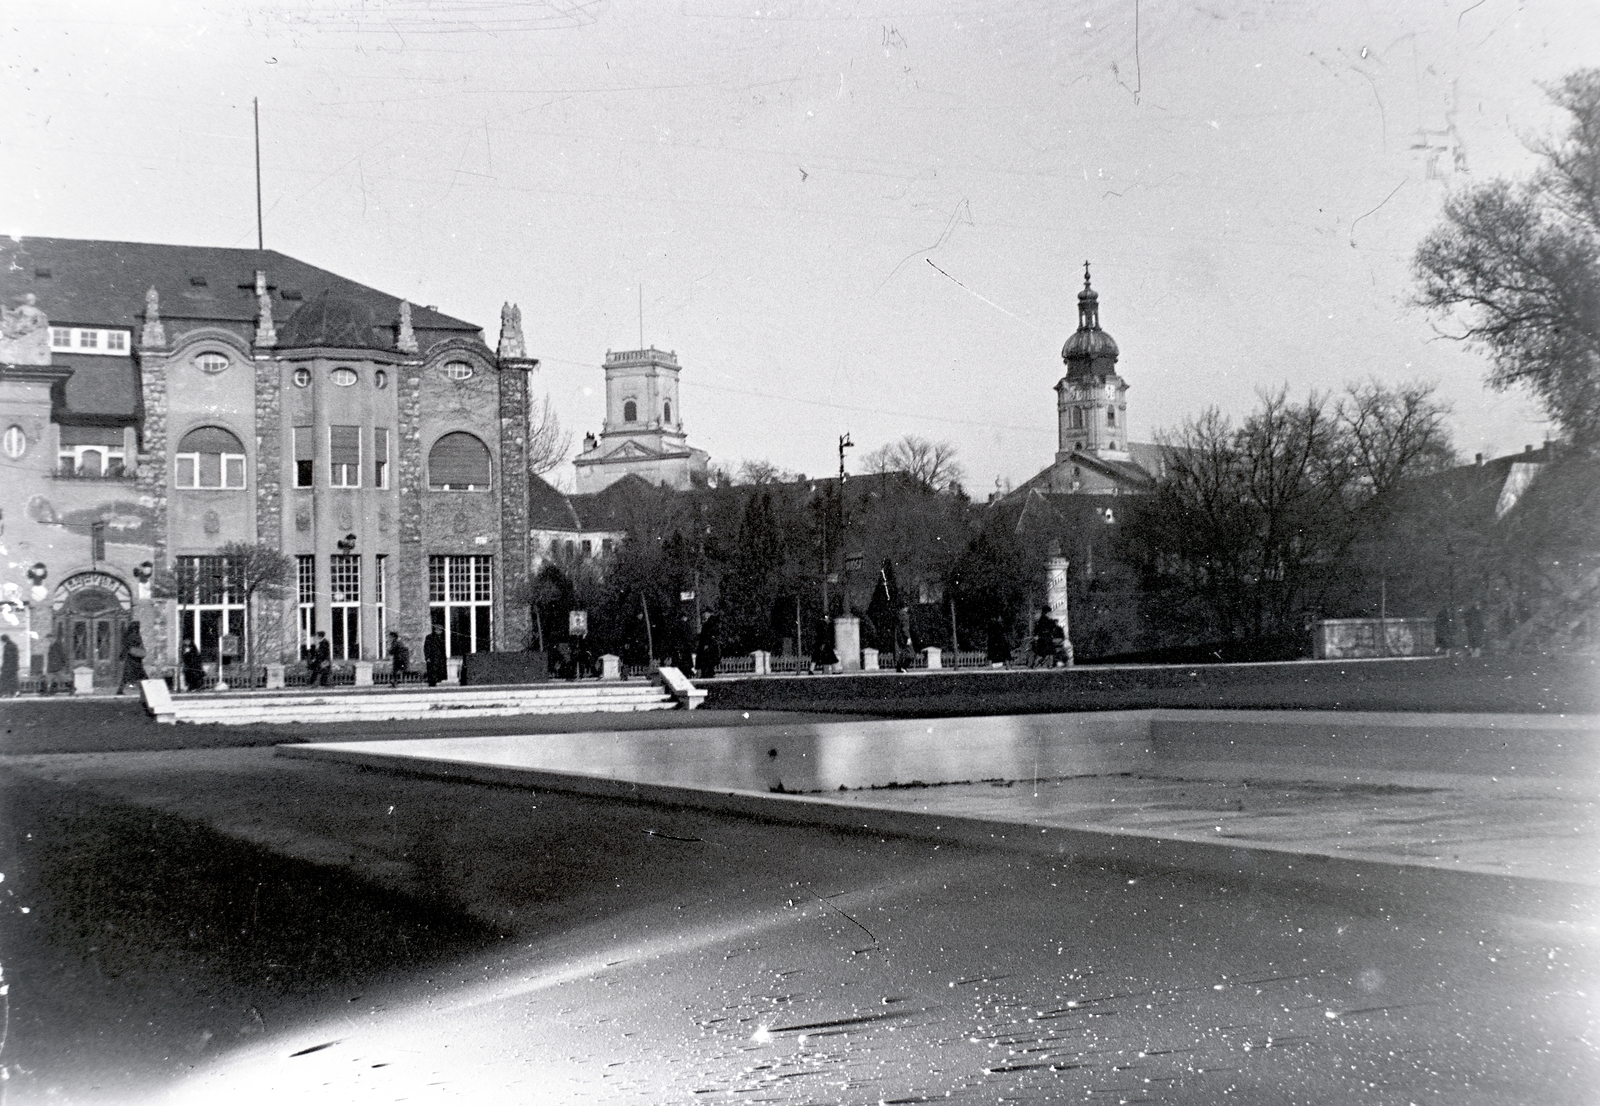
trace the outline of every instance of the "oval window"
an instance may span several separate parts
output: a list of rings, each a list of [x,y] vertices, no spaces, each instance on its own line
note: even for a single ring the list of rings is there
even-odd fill
[[[330,378],[335,385],[342,387],[354,386],[359,379],[358,374],[354,369],[347,367],[339,367],[331,371]]]
[[[301,387],[306,387],[310,384],[311,378],[310,370],[302,367],[295,370],[293,374],[293,381],[296,386]]]
[[[374,373],[374,385],[376,389],[381,390],[386,389],[388,382],[388,373],[384,370],[376,370]]]
[[[25,433],[20,426],[12,425],[4,433],[3,438],[0,438],[0,448],[3,448],[5,455],[13,459],[20,458],[27,450],[27,441]]]
[[[443,373],[450,379],[457,381],[464,381],[471,378],[474,372],[472,365],[465,361],[451,361],[443,365]]]
[[[224,354],[213,352],[206,352],[197,357],[195,363],[200,370],[209,374],[216,374],[228,369],[230,362]]]

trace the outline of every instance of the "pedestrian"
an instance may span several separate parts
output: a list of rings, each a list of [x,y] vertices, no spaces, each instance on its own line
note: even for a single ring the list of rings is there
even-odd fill
[[[1050,608],[1047,606],[1042,608],[1035,626],[1033,649],[1038,662],[1045,667],[1055,667],[1065,639],[1065,635],[1060,626],[1050,615]]]
[[[913,646],[909,606],[902,605],[899,609],[894,645],[895,670],[902,673],[908,671],[912,660]]]
[[[399,685],[402,681],[403,677],[409,673],[410,650],[395,631],[388,634],[388,647],[392,662],[391,675],[391,685]]]
[[[436,624],[424,641],[425,676],[429,687],[436,686],[447,678],[446,645],[442,630]]]
[[[187,691],[196,692],[204,690],[206,674],[202,655],[193,639],[186,641],[180,655],[184,684]]]
[[[143,661],[145,654],[139,622],[132,621],[123,635],[123,666],[116,694],[122,695],[125,686],[131,683],[137,687],[147,677]]]
[[[20,662],[18,648],[9,635],[0,634],[0,697],[16,697],[20,691]]]
[[[706,679],[714,676],[721,659],[719,638],[720,632],[719,615],[712,614],[703,621],[697,644],[697,661],[701,678]]]
[[[828,671],[832,671],[838,660],[832,640],[832,623],[827,617],[822,617],[819,624],[813,658],[813,667]]]
[[[310,663],[312,682],[314,686],[329,686],[331,682],[331,646],[324,631],[317,631],[312,648]]]
[[[46,676],[45,685],[47,694],[53,694],[56,689],[58,679],[70,687],[71,681],[67,674],[68,663],[66,649],[60,635],[53,635],[46,656]]]
[[[1004,626],[1000,617],[996,615],[990,617],[987,628],[986,653],[991,666],[1002,666],[1011,659],[1011,645],[1006,635]]]

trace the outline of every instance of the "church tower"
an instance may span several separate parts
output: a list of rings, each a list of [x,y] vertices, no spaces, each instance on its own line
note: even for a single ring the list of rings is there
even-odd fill
[[[1078,295],[1079,327],[1062,348],[1062,358],[1068,371],[1056,386],[1058,398],[1058,462],[1070,460],[1075,454],[1088,454],[1107,460],[1129,460],[1127,436],[1126,383],[1117,373],[1118,347],[1112,337],[1099,326],[1098,295],[1090,284],[1089,263],[1085,262],[1084,286]]]
[[[583,452],[574,460],[578,493],[597,492],[625,475],[636,474],[653,484],[663,484],[680,490],[705,481],[709,455],[688,445],[679,402],[679,364],[674,353],[651,349],[609,352],[604,363],[606,386],[606,417],[598,440],[592,434],[585,437]]]

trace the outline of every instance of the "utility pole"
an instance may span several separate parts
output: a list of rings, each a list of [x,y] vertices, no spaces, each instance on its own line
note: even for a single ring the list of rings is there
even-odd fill
[[[256,201],[258,230],[258,250],[264,250],[264,238],[262,208],[261,167],[259,131],[259,98],[253,98],[255,165]]]

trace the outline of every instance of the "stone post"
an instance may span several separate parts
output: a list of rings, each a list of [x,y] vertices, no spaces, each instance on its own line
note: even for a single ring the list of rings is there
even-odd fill
[[[1046,584],[1046,603],[1050,609],[1051,616],[1059,625],[1065,637],[1064,646],[1066,665],[1073,665],[1073,650],[1070,631],[1068,589],[1068,573],[1069,561],[1062,554],[1058,543],[1052,542],[1049,547],[1045,570]]]
[[[92,693],[94,688],[94,669],[89,666],[80,666],[73,669],[73,694],[78,695],[84,695]]]
[[[752,675],[771,675],[771,653],[763,650],[755,650],[751,655],[753,662]]]
[[[281,663],[266,664],[266,689],[273,690],[286,688],[285,677],[286,666]]]
[[[876,671],[880,670],[879,657],[879,650],[870,647],[866,647],[861,650],[862,666],[862,671]]]
[[[354,662],[354,685],[360,687],[368,687],[373,686],[373,675],[374,661],[362,659]]]
[[[841,616],[833,618],[834,648],[840,671],[849,672],[861,670],[860,627],[858,618],[853,616]]]
[[[922,651],[926,659],[926,668],[930,670],[942,669],[942,651],[940,647],[932,646],[927,646]]]
[[[601,670],[600,675],[601,680],[621,680],[620,658],[613,654],[604,654],[599,658]]]
[[[452,656],[447,658],[447,683],[459,685],[464,659],[460,656]]]

